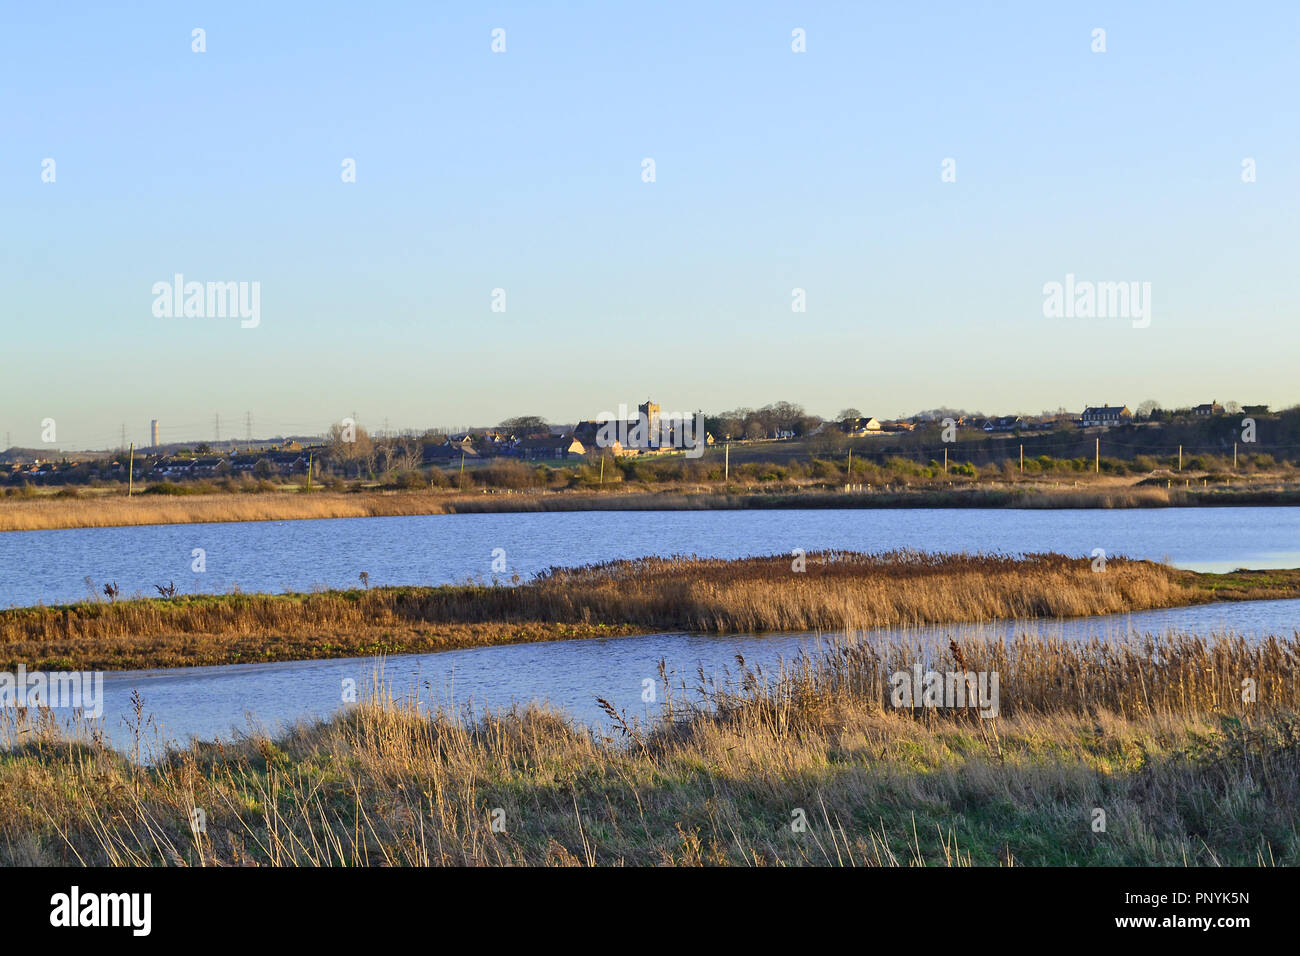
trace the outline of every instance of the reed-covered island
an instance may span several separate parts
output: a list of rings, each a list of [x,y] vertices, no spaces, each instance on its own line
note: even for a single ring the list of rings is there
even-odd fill
[[[0,668],[83,669],[136,669],[423,652],[521,642],[673,631],[717,633],[832,632],[1024,618],[1062,618],[1172,607],[1216,601],[1300,596],[1300,569],[1202,574],[1148,561],[1111,558],[1103,565],[1062,555],[938,554],[896,550],[888,553],[818,552],[727,560],[692,557],[646,558],[549,571],[526,581],[479,581],[436,587],[372,587],[311,593],[191,595],[132,599],[102,598],[69,605],[0,610]]]

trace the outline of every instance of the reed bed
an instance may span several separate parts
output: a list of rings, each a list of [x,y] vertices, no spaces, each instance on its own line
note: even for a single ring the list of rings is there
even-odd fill
[[[0,501],[0,532],[33,530],[171,524],[298,520],[415,515],[444,513],[448,495],[429,492],[298,493],[286,491],[261,494],[207,494],[172,497],[162,496],[8,499]]]
[[[1297,718],[1297,639],[1169,635],[1071,645],[1038,637],[918,647],[850,639],[768,673],[739,662],[729,677],[661,675],[663,718],[645,727],[607,701],[608,725],[592,731],[540,706],[518,707],[477,716],[426,705],[377,681],[370,699],[328,722],[301,725],[274,740],[258,733],[224,744],[191,744],[149,764],[109,749],[93,732],[61,729],[47,714],[7,715],[0,737],[0,864],[162,865],[1293,865],[1300,861],[1300,722]],[[1001,716],[985,720],[965,711],[896,709],[885,692],[891,673],[917,665],[942,669],[1001,667]],[[1242,677],[1258,681],[1257,702],[1241,701]],[[1092,829],[1097,808],[1106,813],[1106,831]],[[204,829],[191,827],[194,809],[203,810]]]
[[[489,513],[598,511],[868,508],[1134,508],[1209,505],[1293,505],[1300,501],[1300,492],[1288,484],[1269,489],[1123,486],[1103,477],[1073,488],[1029,481],[991,485],[970,483],[954,487],[879,488],[867,491],[844,492],[824,482],[768,486],[763,483],[675,483],[653,486],[630,483],[595,491],[580,488],[540,492],[425,490],[405,490],[303,493],[287,490],[254,495],[237,493],[120,497],[101,495],[76,498],[0,498],[0,532],[141,525]]]
[[[533,580],[510,584],[479,582],[439,587],[387,587],[303,594],[236,594],[87,602],[64,606],[0,610],[0,664],[86,669],[173,666],[424,651],[512,642],[676,630],[708,632],[845,631],[1018,618],[1062,618],[1186,605],[1222,597],[1274,597],[1300,594],[1300,572],[1270,572],[1269,578],[1232,577],[1232,588],[1212,588],[1213,575],[1196,575],[1151,562],[1112,558],[1099,574],[1088,560],[1055,555],[937,554],[899,551],[876,554],[813,552],[800,559],[778,556],[728,560],[691,557],[647,558],[544,572]]]

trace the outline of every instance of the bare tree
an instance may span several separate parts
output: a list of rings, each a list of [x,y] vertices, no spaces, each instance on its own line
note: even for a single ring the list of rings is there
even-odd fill
[[[351,430],[352,434],[342,425],[337,423],[331,426],[328,443],[331,457],[343,467],[345,475],[349,466],[356,467],[356,477],[361,478],[362,463],[368,462],[373,471],[374,444],[369,435],[360,425],[352,425]]]
[[[420,441],[411,438],[398,441],[395,451],[397,466],[401,471],[412,471],[418,469],[423,462],[423,450]]]

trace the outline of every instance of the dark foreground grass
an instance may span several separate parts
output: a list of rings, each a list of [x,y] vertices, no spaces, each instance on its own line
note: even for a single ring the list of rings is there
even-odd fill
[[[85,735],[73,740],[45,715],[12,715],[6,736],[14,748],[0,755],[0,863],[118,865],[1293,865],[1299,862],[1300,740],[1297,640],[1169,637],[1082,645],[1027,636],[1012,643],[972,641],[942,649],[852,641],[768,675],[744,665],[721,687],[707,682],[693,693],[661,672],[665,719],[647,728],[625,721],[612,701],[605,732],[592,733],[537,707],[491,713],[471,723],[379,693],[330,722],[302,726],[274,740],[255,735],[231,744],[194,744],[145,767]],[[1000,717],[983,719],[966,710],[908,710],[890,706],[890,674],[915,662],[925,667],[1000,671]],[[195,808],[205,813],[202,833],[189,825]],[[1254,700],[1242,700],[1247,677],[1258,690]]]

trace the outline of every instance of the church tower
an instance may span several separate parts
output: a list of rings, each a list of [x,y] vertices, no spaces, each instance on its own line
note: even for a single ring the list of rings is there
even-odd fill
[[[660,406],[647,399],[646,403],[638,406],[639,417],[645,422],[647,445],[651,447],[659,447],[661,443],[660,418]]]

